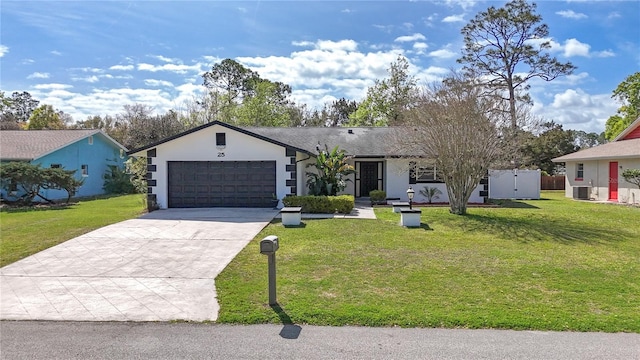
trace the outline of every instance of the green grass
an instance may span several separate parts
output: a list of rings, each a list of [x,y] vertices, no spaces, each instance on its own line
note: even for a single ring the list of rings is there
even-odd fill
[[[135,217],[144,211],[143,199],[141,195],[127,195],[94,200],[80,201],[67,207],[43,208],[4,209],[0,214],[0,266],[4,266],[55,245],[98,228],[114,223]]]
[[[344,219],[304,220],[304,227],[286,229],[276,220],[250,243],[216,280],[221,310],[218,321],[228,323],[288,323],[330,325],[521,329],[626,332],[640,332],[640,209],[622,206],[577,202],[564,198],[562,193],[543,192],[544,200],[512,202],[504,202],[500,208],[471,208],[467,217],[448,214],[448,208],[423,208],[421,228],[409,229],[399,226],[399,215],[386,208],[375,209],[379,220],[352,220]],[[266,256],[259,254],[259,239],[271,234],[280,236],[280,249],[277,253],[278,307],[271,308],[268,304]]]

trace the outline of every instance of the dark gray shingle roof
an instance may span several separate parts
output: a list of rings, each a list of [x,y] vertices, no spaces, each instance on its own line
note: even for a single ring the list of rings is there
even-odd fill
[[[306,150],[310,153],[316,153],[316,147],[318,143],[323,150],[325,144],[331,149],[337,146],[349,155],[360,157],[379,157],[397,155],[399,154],[390,154],[389,139],[391,135],[391,128],[377,127],[373,128],[365,127],[334,127],[330,128],[320,127],[281,128],[273,127],[243,127],[244,130],[278,141],[282,143]]]
[[[99,130],[4,130],[0,132],[0,159],[5,160],[25,160],[30,161],[36,159],[80,140],[96,134],[101,134],[108,138],[106,135]]]

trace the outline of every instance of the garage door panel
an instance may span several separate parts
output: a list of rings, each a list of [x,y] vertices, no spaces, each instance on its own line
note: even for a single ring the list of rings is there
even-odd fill
[[[272,196],[276,191],[276,161],[238,161],[216,162],[194,161],[192,162],[168,162],[168,173],[169,207],[272,207]]]

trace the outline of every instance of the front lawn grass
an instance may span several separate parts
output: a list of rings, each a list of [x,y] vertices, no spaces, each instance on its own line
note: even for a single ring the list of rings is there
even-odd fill
[[[263,230],[215,280],[221,308],[218,322],[251,324],[258,323],[290,323],[339,326],[344,325],[420,327],[449,327],[622,332],[640,332],[640,208],[573,201],[556,192],[543,192],[544,200],[504,202],[500,208],[471,208],[467,216],[452,215],[443,207],[423,208],[421,228],[411,229],[399,227],[399,216],[389,208],[376,208],[377,220],[353,220],[343,219],[303,220],[304,227],[285,228],[277,220]],[[259,253],[259,241],[265,236],[274,234],[280,237],[280,248],[277,254],[277,292],[279,307],[268,306],[267,275],[267,258]]]
[[[67,206],[44,208],[27,208],[13,209],[5,208],[0,213],[0,266],[4,266],[67,240],[107,225],[135,217],[143,213],[145,209],[141,195],[128,195],[92,200],[84,200]]]

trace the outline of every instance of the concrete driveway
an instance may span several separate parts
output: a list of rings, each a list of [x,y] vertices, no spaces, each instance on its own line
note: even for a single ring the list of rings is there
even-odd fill
[[[219,308],[216,298],[214,279],[239,252],[278,214],[273,209],[219,208],[215,209],[173,209],[156,211],[138,218],[107,226],[60,244],[0,269],[0,319],[11,320],[131,321],[154,321],[187,320],[195,321],[216,320]]]

